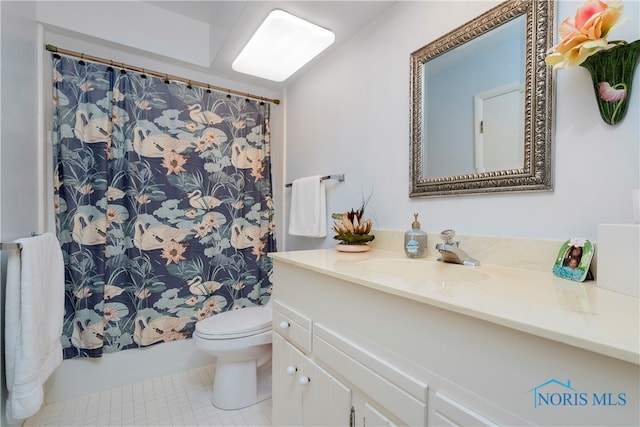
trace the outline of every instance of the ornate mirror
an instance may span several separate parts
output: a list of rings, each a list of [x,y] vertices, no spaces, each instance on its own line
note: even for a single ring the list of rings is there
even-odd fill
[[[552,70],[544,62],[547,50],[552,46],[554,1],[536,0],[511,0],[501,4],[411,54],[411,98],[410,197],[421,197],[518,191],[537,191],[552,190],[553,82]]]

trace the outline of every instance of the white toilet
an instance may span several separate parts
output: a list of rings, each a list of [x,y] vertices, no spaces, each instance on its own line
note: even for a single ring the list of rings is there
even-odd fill
[[[271,364],[272,332],[272,315],[271,300],[266,305],[227,311],[197,322],[193,338],[196,348],[217,357],[215,376],[211,400],[212,404],[218,408],[228,410],[243,408],[267,399],[271,397]]]

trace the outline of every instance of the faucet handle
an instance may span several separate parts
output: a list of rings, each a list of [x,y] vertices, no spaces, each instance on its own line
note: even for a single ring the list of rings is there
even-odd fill
[[[455,235],[455,230],[451,229],[448,229],[443,231],[440,234],[440,238],[444,240],[446,244],[454,244],[456,243],[452,241]]]

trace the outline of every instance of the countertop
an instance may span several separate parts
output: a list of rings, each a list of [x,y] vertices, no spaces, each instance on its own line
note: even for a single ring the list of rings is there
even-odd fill
[[[435,257],[408,259],[401,252],[376,249],[363,253],[342,253],[332,249],[323,249],[272,253],[268,254],[274,261],[286,263],[373,289],[483,320],[541,337],[640,365],[640,299],[599,287],[595,282],[576,282],[556,277],[552,273],[487,264],[471,267],[438,262]],[[456,280],[458,273],[463,280]]]

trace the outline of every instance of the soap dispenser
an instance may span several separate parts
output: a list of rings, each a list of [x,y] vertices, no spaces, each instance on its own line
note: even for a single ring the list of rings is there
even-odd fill
[[[420,222],[418,222],[418,213],[414,213],[414,221],[411,230],[406,231],[404,238],[404,249],[407,256],[411,258],[418,258],[426,256],[427,244],[427,233],[420,228]]]

